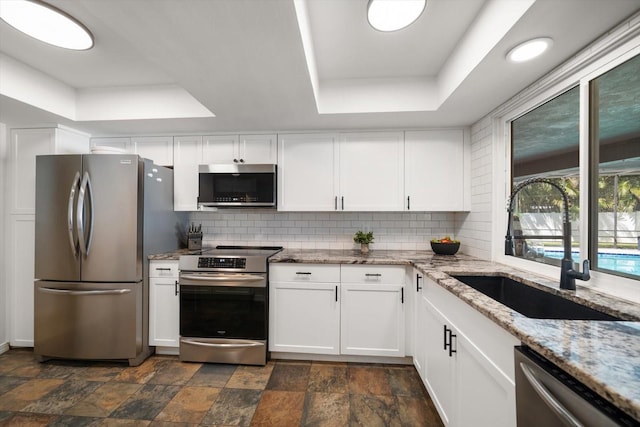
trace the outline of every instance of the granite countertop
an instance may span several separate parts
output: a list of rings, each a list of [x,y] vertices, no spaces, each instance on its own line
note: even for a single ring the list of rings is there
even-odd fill
[[[451,256],[438,255],[425,251],[395,251],[375,250],[366,255],[354,250],[285,250],[270,258],[270,263],[312,263],[412,265],[428,277],[489,318],[536,351],[572,375],[607,400],[640,421],[640,305],[601,294],[578,284],[576,291],[559,290],[558,282],[501,264],[478,259],[462,254]],[[449,274],[472,275],[500,275],[517,279],[535,287],[544,289],[580,303],[630,321],[590,321],[544,320],[527,318],[453,278]]]

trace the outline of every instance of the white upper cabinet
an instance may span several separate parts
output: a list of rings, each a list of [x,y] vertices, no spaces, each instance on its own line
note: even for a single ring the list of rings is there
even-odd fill
[[[340,175],[340,193],[338,202],[340,210],[357,211],[402,211],[404,194],[404,132],[369,132],[367,133],[346,133],[340,135],[339,165]]]
[[[239,163],[240,160],[238,156],[238,135],[210,135],[202,137],[202,164],[220,164]]]
[[[172,166],[174,154],[173,147],[173,136],[161,136],[159,137],[137,137],[131,138],[130,148],[130,152],[140,155],[141,157],[151,159],[155,164],[165,166]]]
[[[198,166],[201,162],[203,146],[202,137],[198,136],[182,136],[174,138],[174,210],[179,211],[193,211],[197,210],[197,203],[199,183],[198,178]]]
[[[267,134],[265,135],[239,135],[238,152],[238,156],[241,163],[258,164],[276,164],[277,160],[277,134]]]
[[[278,209],[284,211],[403,211],[404,183],[404,139],[403,132],[367,132],[369,133],[319,134],[304,134],[280,135],[278,151],[278,194],[279,200]]]
[[[257,164],[262,163],[271,164],[275,164],[277,160],[277,135],[273,134],[267,135],[211,135],[203,137],[203,153],[202,164],[228,164],[232,163],[247,164]]]
[[[278,143],[278,211],[332,211],[337,210],[338,186],[338,134],[326,133],[328,134],[296,134],[280,135]]]
[[[465,143],[463,130],[450,129],[444,130],[410,131],[405,133],[405,192],[404,209],[416,211],[464,211],[467,204],[470,160]]]
[[[144,158],[150,159],[156,164],[164,166],[172,166],[174,154],[173,143],[173,136],[143,136],[139,137],[101,137],[91,138],[91,147],[106,147],[119,149],[132,154],[137,154]]]

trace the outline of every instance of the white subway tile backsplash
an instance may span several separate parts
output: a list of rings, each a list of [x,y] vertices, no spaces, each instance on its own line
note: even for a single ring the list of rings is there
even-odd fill
[[[281,245],[288,248],[323,249],[355,249],[359,246],[353,242],[353,235],[358,229],[374,231],[375,239],[372,248],[405,250],[430,249],[429,242],[431,238],[446,235],[454,236],[455,228],[455,214],[450,212],[274,212],[265,213],[254,212],[220,211],[216,212],[192,212],[189,221],[203,226],[205,245],[210,246],[221,244],[262,245]]]

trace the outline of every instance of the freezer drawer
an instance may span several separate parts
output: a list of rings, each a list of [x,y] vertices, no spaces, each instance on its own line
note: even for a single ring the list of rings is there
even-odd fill
[[[143,283],[78,283],[35,281],[35,299],[34,354],[43,358],[104,359],[134,359],[142,350],[142,321]]]

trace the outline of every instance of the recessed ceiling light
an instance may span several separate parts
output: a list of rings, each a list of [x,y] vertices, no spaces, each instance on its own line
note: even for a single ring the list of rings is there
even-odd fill
[[[46,3],[36,0],[0,0],[0,19],[20,31],[32,37],[49,44],[67,49],[78,50],[86,50],[93,47],[93,38],[89,30],[77,20],[64,12]]]
[[[369,23],[374,29],[385,32],[400,30],[408,26],[414,22],[420,17],[426,6],[426,0],[369,0],[367,10],[367,15]]]
[[[542,54],[552,45],[553,41],[551,38],[544,37],[530,40],[520,44],[511,50],[507,55],[508,59],[514,62],[522,62],[530,60]]]

